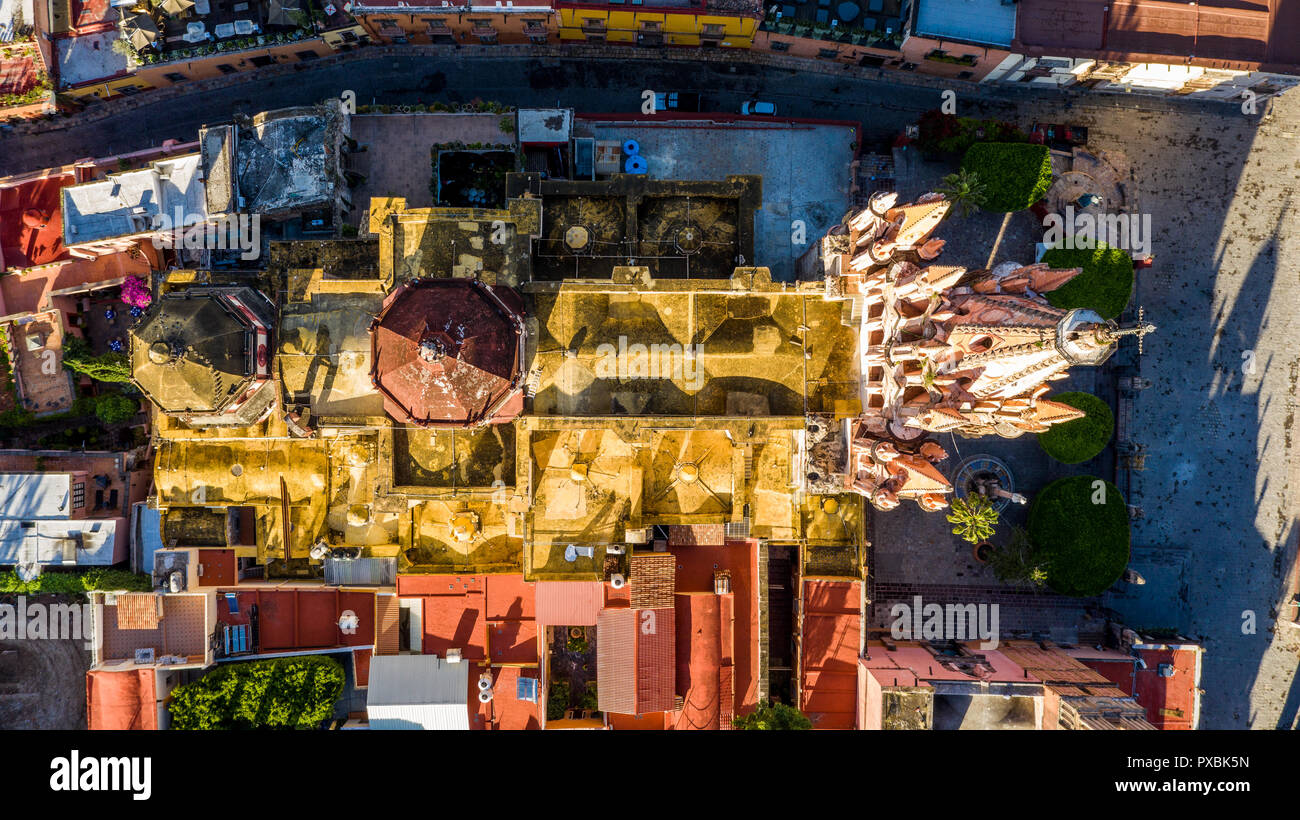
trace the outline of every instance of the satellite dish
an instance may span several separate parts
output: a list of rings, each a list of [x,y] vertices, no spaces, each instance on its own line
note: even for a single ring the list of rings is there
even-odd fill
[[[493,691],[489,689],[487,690],[483,690],[478,693],[478,699],[480,703],[487,703],[492,701],[493,697]]]
[[[626,580],[624,576],[618,573],[611,575],[610,582],[611,587],[616,590],[622,589],[626,584]]]
[[[20,563],[14,568],[17,576],[20,581],[27,582],[35,581],[42,573],[42,566],[38,563],[34,562]]]
[[[184,573],[180,570],[173,570],[168,575],[168,588],[171,593],[178,593],[184,590],[185,584],[185,578]]]

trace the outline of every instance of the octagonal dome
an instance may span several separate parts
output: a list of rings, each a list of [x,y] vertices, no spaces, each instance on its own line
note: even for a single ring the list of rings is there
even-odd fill
[[[270,380],[272,306],[252,287],[196,289],[183,293],[166,294],[155,300],[145,317],[130,331],[130,357],[133,383],[164,413],[179,415],[206,423],[249,423],[265,412],[264,401],[251,401]]]
[[[397,421],[424,426],[470,426],[508,421],[521,412],[523,401],[521,368],[524,335],[521,298],[510,288],[488,286],[477,280],[413,280],[390,293],[371,328],[372,356],[372,380],[384,397],[385,409]]]

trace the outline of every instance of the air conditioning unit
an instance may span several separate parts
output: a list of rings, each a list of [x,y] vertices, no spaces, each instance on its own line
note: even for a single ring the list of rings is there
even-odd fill
[[[445,658],[446,662],[451,663],[460,663],[462,660],[462,654],[460,648],[448,648]]]
[[[626,584],[626,579],[622,574],[616,573],[610,577],[610,584],[612,588],[618,590],[623,588]]]

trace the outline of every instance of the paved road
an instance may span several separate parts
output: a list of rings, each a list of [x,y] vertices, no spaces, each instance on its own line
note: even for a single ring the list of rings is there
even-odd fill
[[[1178,627],[1206,640],[1204,727],[1294,727],[1300,707],[1296,631],[1274,626],[1285,577],[1295,560],[1293,415],[1300,364],[1300,298],[1295,181],[1300,173],[1300,94],[1280,100],[1263,122],[1229,105],[1115,95],[1050,92],[954,85],[962,115],[995,115],[1021,123],[1067,120],[1090,126],[1093,147],[1125,153],[1134,167],[1133,187],[1155,226],[1156,266],[1139,274],[1137,298],[1162,331],[1147,341],[1141,372],[1155,384],[1136,401],[1130,436],[1149,450],[1145,471],[1134,476],[1130,500],[1146,511],[1134,528],[1134,543],[1143,561],[1172,556],[1137,594],[1113,603],[1142,625]],[[189,86],[183,96],[160,91],[129,101],[132,109],[87,122],[94,114],[62,120],[40,136],[0,136],[0,174],[153,146],[168,138],[192,139],[198,125],[245,113],[303,103],[353,88],[360,102],[406,103],[482,99],[523,106],[563,105],[587,112],[637,111],[643,88],[701,91],[710,109],[731,112],[754,95],[775,102],[782,115],[859,121],[867,143],[886,140],[938,102],[943,82],[828,66],[800,73],[778,58],[736,63],[687,61],[677,54],[633,61],[628,53],[599,60],[516,56],[500,49],[490,61],[475,50],[433,52],[426,48],[366,52],[345,63],[325,61],[277,76]],[[1245,612],[1256,614],[1255,634],[1241,631]],[[1254,370],[1242,370],[1244,351],[1253,351]]]
[[[373,101],[391,104],[467,102],[476,98],[525,107],[568,106],[587,113],[638,112],[643,89],[699,91],[706,110],[738,113],[743,102],[754,97],[774,102],[782,116],[860,121],[866,141],[889,140],[920,113],[938,106],[943,89],[956,89],[961,115],[995,115],[1013,119],[1026,101],[1043,100],[1056,109],[1067,96],[1057,93],[1038,93],[1015,87],[988,88],[866,69],[816,64],[821,73],[794,70],[808,62],[749,54],[756,62],[717,59],[705,62],[684,60],[679,52],[648,58],[644,51],[611,49],[604,59],[521,56],[499,56],[511,49],[395,48],[371,51],[344,60],[337,58],[274,68],[275,77],[252,73],[148,92],[97,106],[121,112],[102,118],[93,106],[84,114],[51,122],[39,136],[0,134],[0,175],[156,146],[166,139],[192,140],[201,124],[224,121],[237,112],[250,113],[312,102],[352,89],[361,105]],[[1175,105],[1158,98],[1126,98],[1108,94],[1091,100],[1101,111],[1137,106],[1182,109],[1206,107],[1192,104]]]

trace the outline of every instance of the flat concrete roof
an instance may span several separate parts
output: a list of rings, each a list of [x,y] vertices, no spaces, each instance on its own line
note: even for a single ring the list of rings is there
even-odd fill
[[[648,177],[671,180],[724,180],[728,175],[755,174],[762,176],[762,206],[754,215],[753,258],[742,264],[770,267],[775,281],[794,281],[796,259],[841,219],[850,206],[850,166],[855,154],[852,146],[857,137],[852,124],[782,122],[754,119],[622,121],[592,116],[576,131],[603,140],[636,139],[648,164]],[[800,221],[805,245],[793,242]]]

